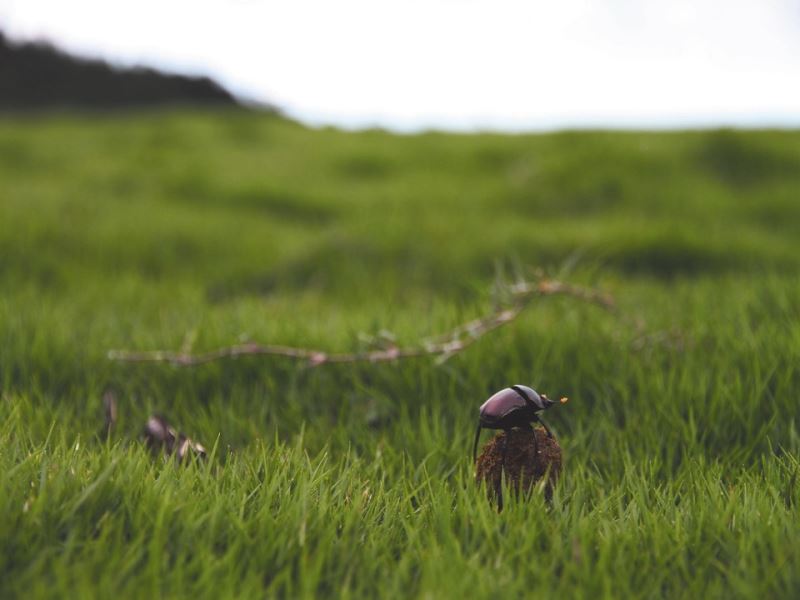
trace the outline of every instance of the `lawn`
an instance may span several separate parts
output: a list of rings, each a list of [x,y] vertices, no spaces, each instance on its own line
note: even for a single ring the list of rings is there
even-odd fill
[[[175,111],[0,117],[0,591],[2,597],[456,597],[677,598],[796,597],[800,594],[800,430],[800,131],[578,132],[512,136],[316,131],[273,115],[237,110]],[[476,484],[470,455],[478,407],[491,393],[516,382],[571,400],[546,415],[564,450],[564,469],[550,503],[539,490],[496,511]],[[381,330],[404,346],[417,344],[502,306],[508,283],[544,276],[600,290],[616,300],[612,311],[570,296],[536,298],[515,320],[441,363],[427,356],[397,362],[318,365],[277,356],[247,356],[191,367],[109,360],[109,350],[208,350],[248,341],[341,352],[361,352]],[[140,439],[144,422],[161,412],[180,430],[208,447],[209,457],[181,465],[151,454]],[[118,398],[118,423],[107,437],[101,398],[108,389]]]

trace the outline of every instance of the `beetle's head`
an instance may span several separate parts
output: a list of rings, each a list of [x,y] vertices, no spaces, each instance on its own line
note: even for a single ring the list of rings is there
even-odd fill
[[[548,408],[557,403],[554,401],[548,398],[546,394],[540,394],[540,396],[545,406],[545,408]]]

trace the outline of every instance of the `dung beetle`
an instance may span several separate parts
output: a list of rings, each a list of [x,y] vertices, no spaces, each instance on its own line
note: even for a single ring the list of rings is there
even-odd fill
[[[540,394],[533,389],[523,385],[513,385],[492,395],[480,408],[479,420],[476,432],[473,451],[473,463],[475,462],[480,435],[482,429],[501,429],[507,432],[514,428],[530,427],[531,423],[538,422],[544,427],[548,436],[552,438],[552,433],[545,423],[539,418],[539,413],[553,406],[557,402],[549,399],[545,394]],[[503,467],[504,465],[507,436],[505,436],[503,446]],[[561,398],[560,402],[565,403],[568,398]],[[534,435],[534,445],[536,440]]]

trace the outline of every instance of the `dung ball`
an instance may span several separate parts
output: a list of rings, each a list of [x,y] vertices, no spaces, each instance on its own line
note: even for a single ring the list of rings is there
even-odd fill
[[[486,482],[490,501],[496,501],[502,510],[502,490],[501,481],[505,478],[506,484],[515,496],[527,495],[536,483],[546,478],[544,489],[545,497],[550,500],[553,488],[562,468],[562,450],[555,437],[550,437],[542,427],[528,429],[514,429],[498,433],[485,445],[477,459],[476,470],[476,480],[478,484]],[[503,448],[504,440],[507,445],[503,461]]]

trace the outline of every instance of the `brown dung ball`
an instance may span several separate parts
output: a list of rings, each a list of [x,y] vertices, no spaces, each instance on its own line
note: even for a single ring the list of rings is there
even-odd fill
[[[544,488],[545,496],[548,500],[552,497],[552,490],[562,468],[562,450],[555,437],[550,437],[542,427],[533,429],[514,429],[496,434],[483,448],[477,459],[476,470],[476,479],[478,483],[486,482],[490,500],[496,500],[501,510],[503,505],[501,490],[501,480],[503,476],[516,497],[521,492],[526,495],[538,481],[547,475],[547,481]],[[504,438],[508,437],[504,464],[502,457]]]

